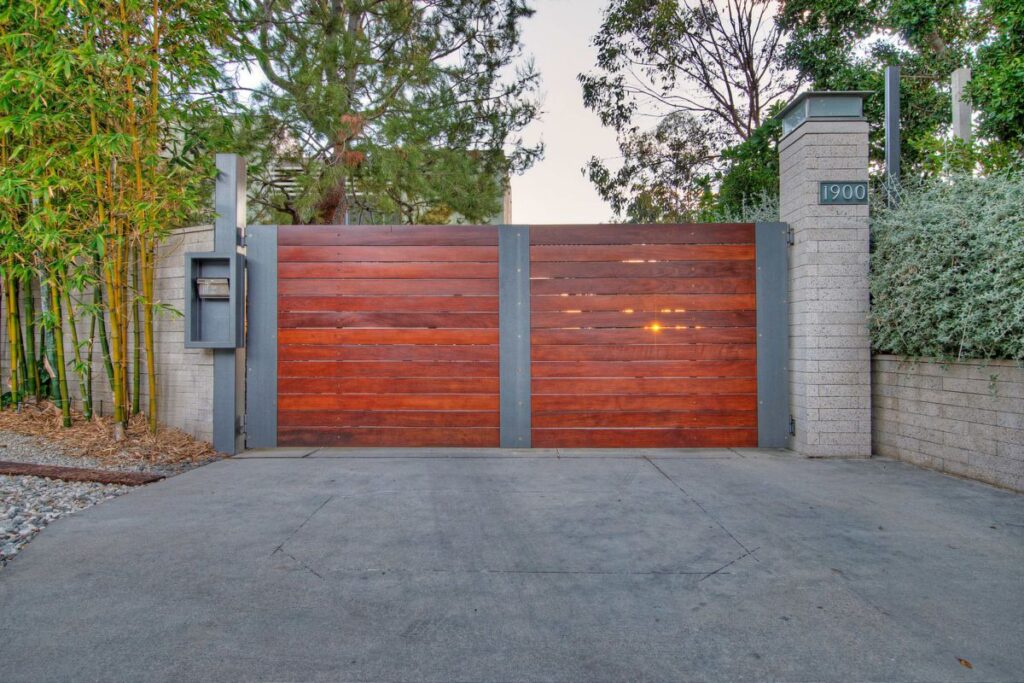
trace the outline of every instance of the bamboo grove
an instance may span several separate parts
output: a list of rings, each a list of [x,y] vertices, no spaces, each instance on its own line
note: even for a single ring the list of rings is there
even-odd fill
[[[154,318],[174,313],[154,297],[157,245],[170,229],[196,219],[205,203],[211,174],[209,142],[227,117],[220,61],[230,58],[232,34],[225,0],[1,0],[0,5],[0,279],[2,283],[8,385],[3,405],[17,408],[23,401],[49,399],[61,408],[65,427],[71,424],[71,400],[77,393],[85,419],[92,417],[101,382],[109,388],[115,425],[124,426],[131,415],[145,412],[151,429],[156,430],[158,383],[154,359]]]

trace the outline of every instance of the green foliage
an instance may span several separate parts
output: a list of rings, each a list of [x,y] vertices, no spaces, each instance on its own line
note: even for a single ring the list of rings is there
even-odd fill
[[[1017,149],[1024,149],[1024,4],[1017,0],[983,0],[981,12],[982,18],[989,28],[990,34],[977,52],[977,60],[969,90],[972,100],[981,110],[979,134],[1014,144]]]
[[[257,60],[268,81],[254,96],[256,111],[242,132],[252,166],[253,203],[263,210],[261,218],[299,223],[341,223],[352,214],[406,223],[456,213],[471,221],[488,220],[500,209],[506,176],[528,168],[539,156],[542,148],[524,144],[518,134],[537,114],[536,91],[540,78],[529,61],[521,61],[520,22],[533,13],[524,0],[354,0],[328,3],[315,0],[265,0],[246,13]]]
[[[782,130],[781,121],[770,117],[746,140],[723,151],[722,158],[728,167],[721,177],[715,202],[716,212],[725,215],[743,214],[752,205],[762,205],[771,198],[777,197],[779,189],[779,156],[777,146]],[[776,213],[774,220],[779,220]]]
[[[963,358],[1003,358],[1024,360],[1024,176],[1002,174],[984,178],[966,175],[927,179],[901,191],[896,209],[876,203],[872,218],[873,246],[871,280],[872,308],[870,321],[873,345],[877,351],[917,357]]]

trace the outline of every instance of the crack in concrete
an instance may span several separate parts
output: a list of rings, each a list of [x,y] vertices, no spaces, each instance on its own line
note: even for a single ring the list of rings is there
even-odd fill
[[[715,570],[703,576],[698,582],[700,582],[712,576],[719,574],[725,569],[748,556],[753,556],[756,551],[760,547],[756,547],[751,550],[744,553],[737,557]],[[755,561],[758,558],[754,557]]]
[[[759,561],[753,551],[748,548],[730,531],[725,526],[722,522],[713,515],[695,498],[689,493],[661,468],[648,457],[642,457],[657,471],[690,500],[747,554],[752,556],[755,561]]]
[[[270,556],[282,551],[283,548],[301,529],[307,523],[328,503],[336,496],[331,495],[324,501],[291,532],[272,552]]]

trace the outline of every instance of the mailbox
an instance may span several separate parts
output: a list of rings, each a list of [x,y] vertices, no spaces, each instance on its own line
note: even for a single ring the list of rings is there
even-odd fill
[[[213,253],[189,253],[185,255],[185,279],[187,290],[185,294],[185,348],[229,349],[243,347],[244,297],[244,257],[239,253],[225,254]]]

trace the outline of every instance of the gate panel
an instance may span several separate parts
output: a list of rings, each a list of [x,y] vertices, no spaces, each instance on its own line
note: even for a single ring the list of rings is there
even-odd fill
[[[498,257],[498,234],[494,226],[280,226],[278,248],[278,445],[345,446],[497,446],[499,442]]]
[[[754,225],[744,224],[683,226],[540,226],[531,228],[531,306],[532,444],[537,447],[672,447],[757,446],[757,335]]]

